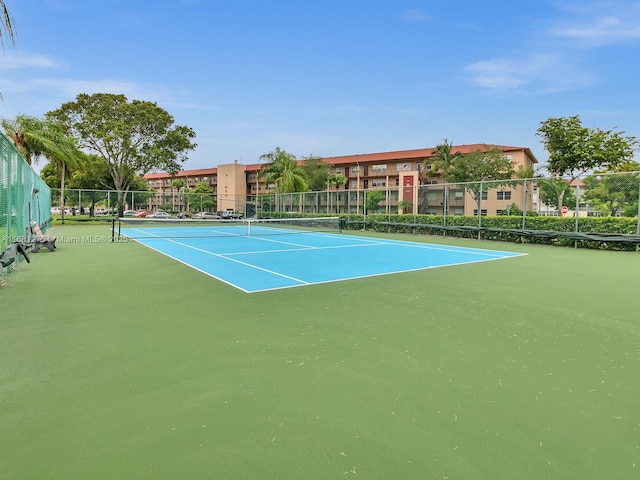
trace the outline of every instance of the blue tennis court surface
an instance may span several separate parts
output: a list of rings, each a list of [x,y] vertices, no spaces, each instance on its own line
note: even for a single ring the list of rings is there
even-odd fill
[[[168,226],[151,228],[122,228],[122,234],[154,250],[245,292],[250,293],[412,271],[515,257],[523,254],[517,253],[364,237],[342,234],[311,232],[281,231],[276,235],[261,236],[257,226],[250,236],[234,234],[232,226],[209,231],[210,237],[202,228],[198,233],[190,234],[184,227],[176,228]]]

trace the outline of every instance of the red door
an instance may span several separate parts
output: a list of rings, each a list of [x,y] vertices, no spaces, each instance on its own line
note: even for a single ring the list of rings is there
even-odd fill
[[[414,180],[413,176],[405,176],[403,182],[403,194],[402,199],[412,204],[413,202],[413,190]]]

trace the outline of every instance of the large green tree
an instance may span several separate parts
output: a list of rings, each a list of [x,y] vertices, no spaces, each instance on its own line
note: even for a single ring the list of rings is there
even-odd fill
[[[274,184],[276,193],[285,193],[304,192],[308,190],[308,179],[306,173],[298,164],[295,156],[286,152],[277,146],[273,151],[262,155],[260,159],[268,162],[259,170],[259,175],[263,178],[267,184]]]
[[[487,147],[456,157],[446,171],[446,178],[447,182],[462,184],[472,195],[475,201],[479,205],[483,191],[494,188],[512,184],[515,173],[513,163],[499,148]]]
[[[639,142],[632,136],[625,136],[623,132],[584,127],[578,115],[569,117],[550,118],[540,123],[536,135],[540,137],[545,148],[549,154],[546,167],[552,178],[564,178],[568,181],[555,185],[563,187],[557,189],[557,208],[561,209],[562,205],[568,203],[563,199],[570,187],[572,181],[593,170],[614,168],[632,159]]]
[[[638,194],[640,187],[640,163],[633,161],[628,161],[614,167],[602,171],[598,171],[584,179],[584,198],[589,204],[594,209],[612,216],[622,215],[627,216],[636,216],[638,212]]]
[[[547,162],[547,169],[551,175],[556,177],[567,176],[573,179],[592,170],[615,167],[633,158],[634,152],[637,148],[638,142],[634,136],[625,136],[623,132],[584,127],[579,116],[556,118],[550,118],[540,123],[536,135],[542,138],[542,142],[549,155]]]
[[[322,158],[315,156],[309,156],[307,157],[303,157],[302,169],[305,173],[308,179],[308,188],[312,191],[321,191],[326,190],[329,182],[330,173],[332,165],[322,160]]]
[[[182,164],[187,158],[187,152],[194,149],[197,145],[191,141],[195,136],[194,130],[186,126],[175,125],[173,117],[155,103],[137,100],[129,102],[124,95],[99,93],[91,95],[83,94],[78,95],[75,101],[66,103],[56,110],[49,112],[47,116],[58,120],[64,125],[70,135],[77,139],[79,146],[84,150],[105,160],[108,164],[113,183],[120,197],[118,203],[121,211],[124,204],[123,200],[136,178],[151,171],[160,170],[175,174],[180,170]]]
[[[369,213],[375,213],[380,212],[381,208],[380,201],[384,200],[385,196],[384,192],[380,190],[368,190],[365,192],[366,196],[366,211]]]
[[[189,209],[194,209],[198,211],[215,211],[217,202],[216,196],[214,195],[213,190],[208,183],[204,181],[201,181],[195,185],[193,189],[187,189],[184,195]]]

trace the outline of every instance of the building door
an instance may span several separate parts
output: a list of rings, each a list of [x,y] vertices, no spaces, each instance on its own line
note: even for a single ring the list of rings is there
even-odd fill
[[[413,204],[414,182],[414,178],[410,175],[406,175],[403,179],[403,192],[402,199],[412,204]]]

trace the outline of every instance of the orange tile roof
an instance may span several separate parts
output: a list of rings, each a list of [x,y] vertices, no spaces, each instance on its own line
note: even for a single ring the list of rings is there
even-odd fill
[[[324,157],[323,160],[332,164],[344,164],[351,163],[383,161],[422,160],[434,156],[435,146],[434,148],[418,149],[376,153],[331,157]],[[526,151],[536,164],[537,160],[529,148],[524,147],[478,144],[471,144],[469,145],[452,146],[452,153],[457,153],[466,154],[478,150],[482,150],[488,148],[499,148],[505,152],[514,151]]]
[[[217,173],[217,168],[205,168],[207,169],[183,170],[177,173],[176,177],[197,176],[208,175],[212,175]],[[165,172],[161,172],[157,173],[152,173],[144,175],[144,179],[148,179],[167,178],[168,174]]]
[[[321,157],[324,161],[334,165],[388,161],[421,160],[434,156],[435,147],[430,148],[371,153],[329,157]],[[532,159],[533,163],[539,163],[530,149],[526,147],[494,145],[492,144],[470,144],[468,145],[452,146],[452,153],[457,153],[466,154],[478,150],[482,150],[488,148],[497,148],[503,150],[504,152],[523,151]],[[217,168],[209,168],[208,169],[182,170],[175,177],[214,175],[217,173]],[[259,163],[253,164],[245,165],[245,171],[250,172],[260,170],[264,164]],[[145,179],[167,178],[168,173],[155,173],[144,175]],[[302,164],[303,160],[298,160],[298,164]]]

